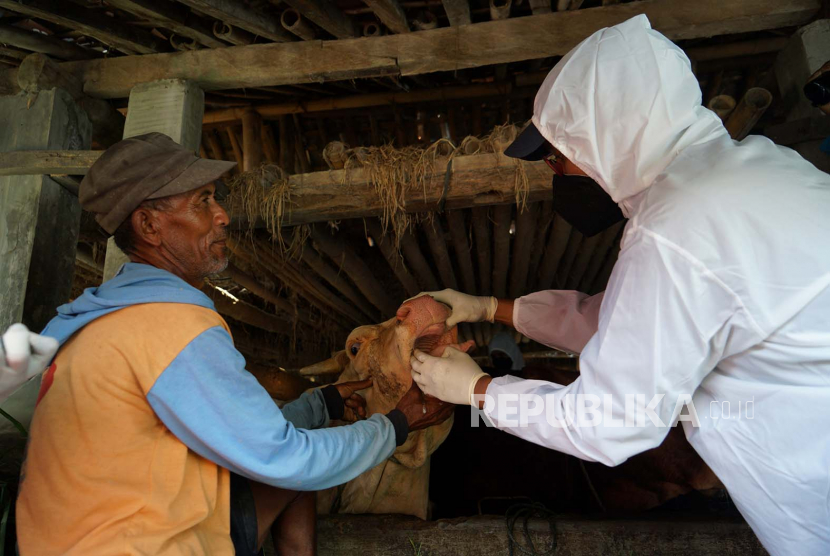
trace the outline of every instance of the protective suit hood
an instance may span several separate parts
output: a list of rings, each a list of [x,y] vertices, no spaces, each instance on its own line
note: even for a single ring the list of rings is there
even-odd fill
[[[636,208],[635,196],[649,187],[683,149],[725,135],[726,131],[716,115],[701,105],[702,98],[699,85],[691,70],[690,62],[682,50],[651,27],[646,15],[639,15],[618,25],[597,31],[571,50],[549,73],[535,97],[533,123],[552,145],[598,183],[620,206],[626,216],[631,217]]]

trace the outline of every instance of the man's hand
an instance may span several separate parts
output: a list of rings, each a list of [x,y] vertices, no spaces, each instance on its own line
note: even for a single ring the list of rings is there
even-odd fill
[[[417,296],[428,295],[437,301],[450,307],[452,312],[446,323],[447,329],[451,328],[460,322],[494,322],[494,317],[499,303],[495,297],[486,296],[480,297],[466,294],[450,289],[440,291],[428,292],[423,292]]]
[[[373,383],[372,378],[361,381],[355,381],[339,383],[333,385],[338,391],[344,403],[344,414],[342,420],[349,422],[354,422],[358,420],[362,420],[366,418],[366,400],[361,396],[355,392],[366,389],[371,387]]]
[[[441,357],[434,357],[417,350],[413,354],[411,361],[413,379],[425,393],[451,403],[470,406],[475,386],[480,378],[490,376],[483,372],[468,354],[448,346]]]
[[[18,323],[10,326],[0,340],[0,401],[4,400],[10,395],[22,384],[34,376],[44,371],[51,361],[59,346],[57,340],[30,332],[26,326]]]
[[[406,418],[409,428],[409,433],[442,423],[453,414],[454,406],[431,396],[427,396],[413,383],[410,389],[398,403],[396,409],[400,410]]]

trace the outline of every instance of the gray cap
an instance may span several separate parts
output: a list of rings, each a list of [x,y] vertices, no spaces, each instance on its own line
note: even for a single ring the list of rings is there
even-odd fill
[[[80,185],[79,198],[82,208],[95,214],[95,218],[106,232],[113,234],[120,224],[145,200],[165,197],[193,190],[217,179],[234,166],[235,162],[202,159],[164,134],[150,133],[123,140],[108,148],[92,166]]]

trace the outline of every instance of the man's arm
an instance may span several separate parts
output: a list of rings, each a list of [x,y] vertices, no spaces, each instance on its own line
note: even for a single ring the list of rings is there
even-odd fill
[[[585,347],[580,357],[581,377],[567,387],[543,381],[521,380],[508,376],[476,384],[479,394],[483,386],[496,403],[485,411],[496,426],[527,440],[588,460],[617,465],[631,456],[660,445],[681,408],[677,403],[685,395],[691,396],[704,378],[737,345],[749,345],[758,339],[759,332],[737,297],[698,261],[675,245],[645,230],[630,236],[613,272],[600,313],[598,330]],[[517,424],[516,403],[499,405],[498,398],[506,395],[526,395],[526,404],[531,399],[543,402],[542,414],[525,411],[526,426]],[[627,396],[642,395],[643,405],[652,404],[654,419],[643,412],[644,422],[625,425]],[[589,423],[596,414],[588,409],[593,403],[588,397],[605,405],[599,412],[603,422],[596,426]],[[614,427],[608,418],[622,424]]]
[[[245,360],[233,346],[231,338],[223,328],[215,327],[204,332],[190,343],[162,373],[146,396],[150,405],[168,429],[192,450],[206,458],[243,476],[273,486],[295,490],[319,490],[346,482],[387,459],[408,435],[406,419],[400,412],[393,411],[389,416],[377,415],[352,425],[318,430],[303,430],[290,423],[253,376],[244,369]]]

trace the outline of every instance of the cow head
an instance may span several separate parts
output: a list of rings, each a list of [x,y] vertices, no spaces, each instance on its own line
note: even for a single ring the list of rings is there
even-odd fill
[[[428,296],[422,296],[405,302],[398,310],[396,317],[380,324],[357,327],[347,338],[345,354],[341,351],[331,359],[304,370],[307,375],[318,369],[343,368],[338,383],[373,378],[373,387],[359,393],[366,398],[368,415],[390,412],[412,385],[410,358],[415,348],[440,357],[448,345],[466,351],[475,345],[472,341],[459,345],[455,328],[447,331],[445,323],[451,312],[447,307]],[[450,418],[442,424],[409,434],[407,442],[396,451],[394,458],[405,467],[420,467],[446,437],[452,425]]]

